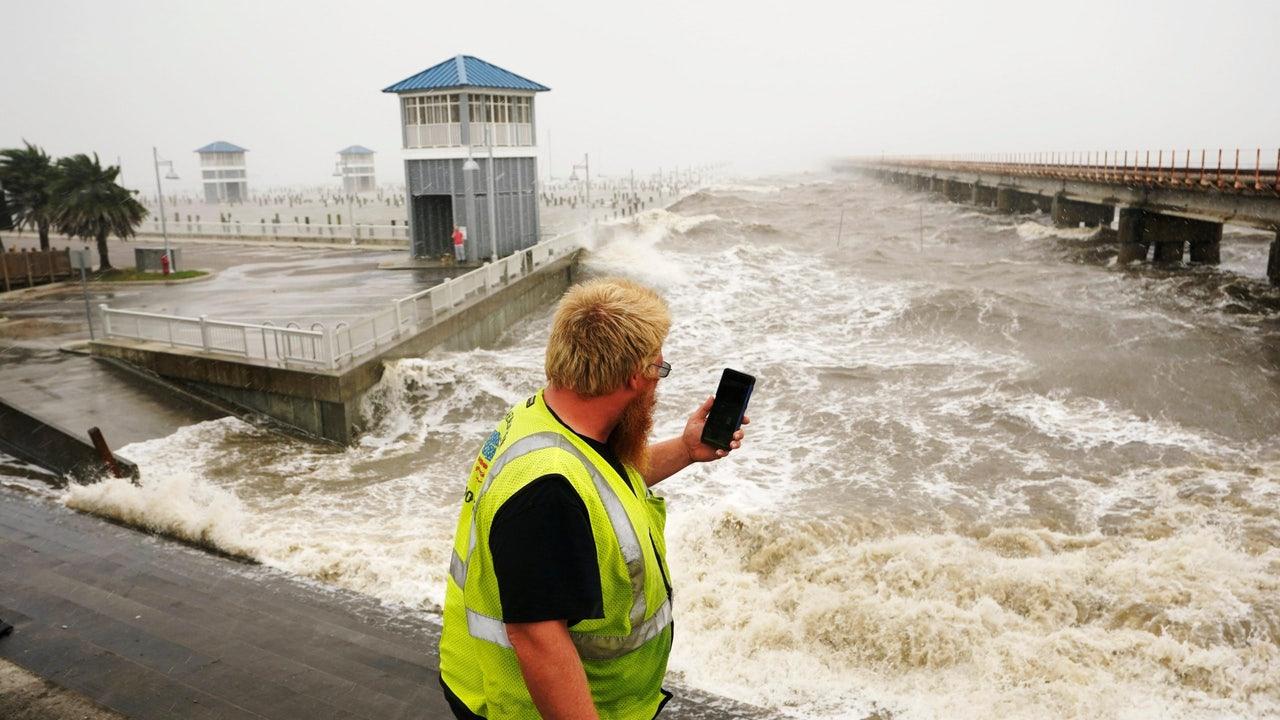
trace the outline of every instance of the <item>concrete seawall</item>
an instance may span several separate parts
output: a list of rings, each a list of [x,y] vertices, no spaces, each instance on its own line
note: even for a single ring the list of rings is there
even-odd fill
[[[93,356],[118,360],[232,404],[247,413],[262,413],[310,435],[343,444],[351,443],[364,429],[360,405],[365,393],[381,379],[385,361],[418,356],[433,348],[460,349],[492,345],[515,321],[555,301],[572,284],[580,252],[572,252],[492,293],[467,300],[459,309],[416,334],[402,339],[353,367],[338,370],[279,367],[230,356],[223,358],[196,350],[154,343],[105,339],[91,344]]]
[[[93,444],[89,442],[87,433],[76,433],[53,422],[43,419],[0,398],[0,451],[53,472],[62,477],[70,476],[81,482],[95,480],[107,470]],[[135,464],[116,455],[117,466],[131,477],[138,478],[138,469]]]

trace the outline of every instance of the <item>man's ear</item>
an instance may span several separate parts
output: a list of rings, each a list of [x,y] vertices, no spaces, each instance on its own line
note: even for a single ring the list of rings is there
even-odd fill
[[[626,388],[633,393],[638,393],[643,387],[646,380],[647,380],[644,367],[630,376],[626,384]]]

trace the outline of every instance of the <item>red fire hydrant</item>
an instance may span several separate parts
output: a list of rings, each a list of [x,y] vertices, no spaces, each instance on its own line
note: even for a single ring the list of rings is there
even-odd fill
[[[160,262],[162,274],[166,275],[170,274],[170,261],[168,253],[165,253],[162,257]]]

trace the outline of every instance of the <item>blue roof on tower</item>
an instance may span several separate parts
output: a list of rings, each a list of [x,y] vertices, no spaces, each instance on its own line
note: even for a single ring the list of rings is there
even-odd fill
[[[374,154],[374,151],[363,146],[357,145],[351,145],[337,152],[341,155],[370,155]]]
[[[551,90],[549,88],[473,56],[458,55],[385,88],[383,92],[396,93],[431,90],[472,87],[532,91],[537,92]]]
[[[197,153],[224,153],[247,152],[247,149],[238,146],[225,141],[216,141],[194,151]]]

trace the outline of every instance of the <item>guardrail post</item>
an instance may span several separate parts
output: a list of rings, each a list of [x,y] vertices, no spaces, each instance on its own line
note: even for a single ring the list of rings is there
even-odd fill
[[[336,369],[337,365],[336,358],[336,328],[332,330],[325,329],[325,334],[327,339],[328,353],[327,364],[330,369]]]
[[[401,336],[403,319],[400,299],[394,302],[394,307],[396,326],[395,337],[398,338]]]
[[[99,304],[102,318],[103,332],[104,337],[108,337],[111,336],[112,332],[110,321],[109,309],[107,304]]]
[[[200,315],[198,319],[200,324],[200,330],[202,342],[202,349],[206,351],[206,352],[210,350],[209,336],[207,322],[206,324],[207,315]]]

